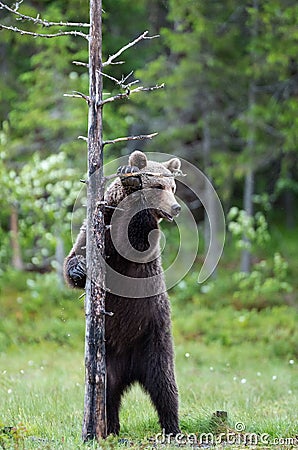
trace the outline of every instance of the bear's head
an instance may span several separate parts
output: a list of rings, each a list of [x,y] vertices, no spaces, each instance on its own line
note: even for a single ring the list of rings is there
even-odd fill
[[[181,208],[174,195],[176,189],[176,185],[174,176],[175,172],[180,171],[181,163],[178,158],[174,158],[162,163],[154,161],[148,160],[145,154],[140,151],[134,151],[129,158],[129,165],[140,168],[140,172],[144,172],[144,175],[141,175],[142,187],[145,197],[151,196],[150,204],[154,203],[154,215],[159,219],[165,219],[169,221],[173,221],[173,217],[177,216],[180,212]]]

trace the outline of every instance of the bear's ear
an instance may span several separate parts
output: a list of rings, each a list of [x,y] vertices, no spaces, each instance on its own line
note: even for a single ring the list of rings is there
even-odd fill
[[[179,170],[181,166],[181,161],[177,158],[173,158],[168,161],[163,163],[163,164],[166,168],[172,172]]]
[[[135,166],[141,169],[145,168],[147,165],[147,158],[145,154],[143,152],[139,151],[134,151],[129,157],[129,165],[131,166]]]

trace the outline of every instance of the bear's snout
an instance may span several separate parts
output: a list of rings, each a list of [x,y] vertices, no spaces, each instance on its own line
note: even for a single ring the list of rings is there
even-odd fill
[[[172,215],[175,216],[179,215],[179,214],[181,210],[181,206],[177,203],[173,205],[172,204],[171,209]]]

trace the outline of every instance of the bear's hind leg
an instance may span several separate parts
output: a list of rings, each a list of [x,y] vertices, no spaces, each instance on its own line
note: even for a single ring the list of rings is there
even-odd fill
[[[118,359],[114,356],[113,358],[107,358],[107,434],[118,435],[120,430],[119,413],[120,408],[121,404],[121,398],[126,389],[130,386],[131,382],[127,375],[127,371],[123,360],[122,362],[119,356]]]
[[[121,397],[125,388],[118,384],[112,383],[108,381],[107,386],[107,434],[113,434],[116,436],[118,435],[120,430],[119,413],[121,401]]]
[[[151,354],[147,364],[147,371],[145,377],[141,382],[145,389],[149,394],[158,414],[161,428],[164,429],[166,434],[171,434],[175,435],[180,433],[178,414],[178,391],[176,383],[172,358],[172,355],[167,355],[156,352],[155,354]]]
[[[122,392],[120,390],[112,389],[108,387],[107,392],[107,434],[118,435],[120,430],[119,413]]]

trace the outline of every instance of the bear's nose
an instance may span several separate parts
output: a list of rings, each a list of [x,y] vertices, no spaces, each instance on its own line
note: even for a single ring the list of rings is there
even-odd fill
[[[178,204],[174,204],[173,206],[172,204],[171,210],[172,214],[176,216],[180,213],[181,209],[181,206]]]

